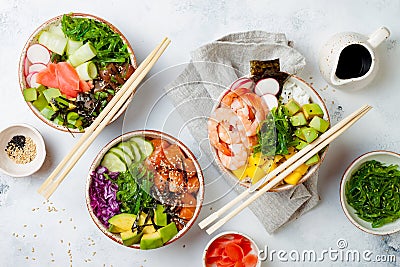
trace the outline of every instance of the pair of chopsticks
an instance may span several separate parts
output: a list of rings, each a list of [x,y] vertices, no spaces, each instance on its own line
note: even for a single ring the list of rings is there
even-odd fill
[[[302,164],[325,147],[339,136],[363,116],[373,107],[366,105],[353,113],[331,128],[311,143],[301,150],[270,173],[257,183],[242,193],[230,202],[217,211],[213,213],[199,223],[199,227],[203,229],[219,218],[223,214],[232,208],[241,201],[247,197],[249,197],[237,207],[205,231],[210,235],[252,203],[263,194],[271,189],[282,181],[285,177],[291,173]]]
[[[85,132],[71,150],[55,169],[37,191],[47,199],[51,196],[85,152],[99,134],[104,129],[130,96],[135,92],[137,87],[157,61],[162,54],[171,42],[168,38],[164,38],[162,42],[156,47],[140,65],[120,89],[106,106],[105,108],[94,121],[85,131]],[[60,173],[65,167],[65,169],[60,175]],[[70,162],[70,163],[66,168],[65,166]],[[58,179],[54,179],[57,177],[58,175]]]

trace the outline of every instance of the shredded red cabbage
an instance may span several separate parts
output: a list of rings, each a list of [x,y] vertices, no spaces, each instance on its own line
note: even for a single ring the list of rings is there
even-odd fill
[[[113,216],[120,213],[120,203],[116,199],[116,193],[118,190],[118,185],[114,183],[110,180],[116,180],[120,172],[109,172],[106,168],[102,166],[98,166],[91,174],[92,181],[90,185],[89,190],[90,204],[96,217],[107,227],[109,226],[108,220]],[[107,175],[110,179],[108,179],[107,179]]]

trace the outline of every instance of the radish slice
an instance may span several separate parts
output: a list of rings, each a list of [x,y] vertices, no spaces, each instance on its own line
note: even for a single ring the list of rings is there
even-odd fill
[[[25,77],[28,76],[29,72],[29,68],[31,65],[31,64],[27,57],[25,57],[24,62],[24,73]]]
[[[251,90],[253,90],[254,86],[254,81],[248,78],[240,78],[233,83],[230,88],[232,90],[234,90],[238,88],[245,88]]]
[[[28,71],[30,73],[34,72],[38,72],[42,71],[42,70],[47,68],[48,67],[44,64],[40,63],[35,63],[37,64],[31,64],[33,65],[29,66]]]
[[[274,95],[278,94],[279,90],[279,83],[276,79],[272,78],[268,78],[258,81],[255,87],[255,93],[258,95],[272,94]]]
[[[262,96],[261,97],[261,98],[265,103],[268,107],[270,111],[271,110],[278,107],[278,100],[276,96],[272,94],[266,94]]]
[[[30,46],[27,51],[27,57],[29,61],[33,64],[37,63],[41,63],[47,65],[50,61],[50,57],[51,57],[50,53],[47,48],[46,48],[42,45],[38,44],[34,44]]]
[[[33,88],[37,88],[40,84],[38,84],[36,80],[38,72],[31,72],[31,74],[30,72],[26,78],[26,81],[29,87]]]

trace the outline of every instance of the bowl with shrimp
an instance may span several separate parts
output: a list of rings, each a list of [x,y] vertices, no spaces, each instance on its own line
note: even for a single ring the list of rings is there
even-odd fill
[[[146,250],[158,248],[172,243],[184,235],[190,229],[200,212],[204,196],[204,180],[201,168],[192,152],[179,140],[167,134],[152,130],[139,130],[126,133],[114,139],[103,148],[93,162],[87,179],[86,190],[86,202],[89,213],[96,226],[108,237],[117,243],[133,248]]]
[[[208,135],[215,161],[220,170],[234,183],[246,187],[256,183],[300,150],[317,138],[330,127],[330,121],[327,109],[321,97],[313,88],[299,77],[286,74],[284,80],[273,76],[267,78],[254,75],[240,78],[232,83],[230,87],[221,94],[214,108],[208,121]],[[312,176],[317,170],[325,157],[327,148],[315,155],[289,175],[271,191],[281,191],[289,189],[304,182]]]

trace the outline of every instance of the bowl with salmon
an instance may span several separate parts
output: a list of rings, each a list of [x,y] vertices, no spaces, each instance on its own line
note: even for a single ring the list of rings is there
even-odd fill
[[[181,237],[190,229],[200,212],[204,196],[204,180],[201,168],[194,155],[182,142],[171,136],[161,132],[150,130],[141,130],[126,133],[114,139],[102,149],[92,163],[86,185],[86,201],[89,214],[98,228],[109,238],[122,245],[133,248],[145,250],[154,249],[170,244]]]
[[[75,133],[83,132],[85,128],[89,127],[131,75],[137,67],[133,50],[126,38],[115,26],[103,19],[90,14],[74,13],[68,13],[51,19],[39,26],[29,38],[22,51],[19,64],[19,81],[22,95],[29,107],[38,118],[55,129]],[[133,93],[114,117],[112,121],[118,118],[125,110],[133,97]]]
[[[221,95],[208,120],[208,136],[216,162],[221,171],[233,182],[248,188],[262,179],[269,173],[316,139],[330,127],[330,121],[327,109],[321,97],[311,86],[298,77],[280,71],[279,59],[264,61],[251,61],[251,74],[234,81]],[[321,152],[316,154],[285,178],[282,182],[272,189],[272,191],[280,191],[289,189],[304,182],[314,174],[326,155],[326,148]]]

